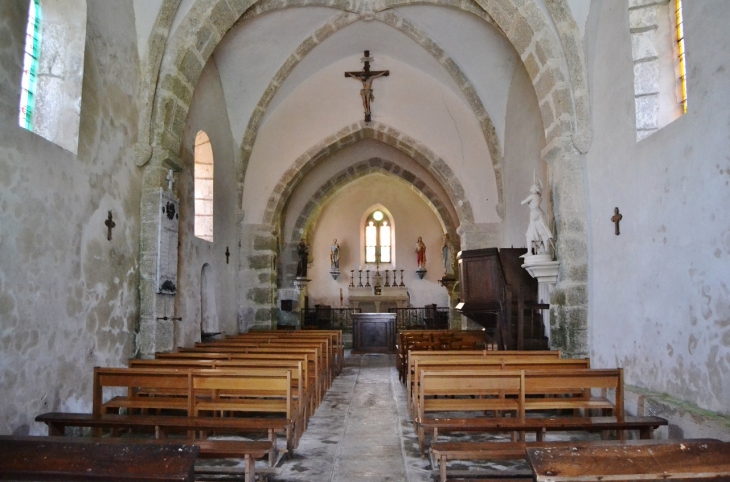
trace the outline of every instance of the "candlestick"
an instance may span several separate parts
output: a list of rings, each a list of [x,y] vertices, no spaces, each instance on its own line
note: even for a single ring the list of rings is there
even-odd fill
[[[370,269],[366,270],[366,282],[365,287],[371,287],[371,286],[369,282],[369,275]]]
[[[403,274],[404,270],[402,269],[400,270],[401,274],[401,280],[400,287],[405,287],[405,285],[403,281]]]
[[[362,271],[360,268],[359,273],[359,280],[358,287],[363,287],[362,280]]]
[[[354,270],[351,270],[351,282],[349,286],[350,287],[355,287],[354,280]]]
[[[389,280],[389,275],[388,270],[385,270],[385,282],[384,287],[390,287]]]

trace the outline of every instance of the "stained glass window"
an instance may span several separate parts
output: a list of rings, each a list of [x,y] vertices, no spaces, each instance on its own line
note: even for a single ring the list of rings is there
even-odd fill
[[[392,259],[392,229],[389,221],[386,215],[380,210],[376,210],[366,219],[365,234],[365,261],[368,263],[390,263]]]

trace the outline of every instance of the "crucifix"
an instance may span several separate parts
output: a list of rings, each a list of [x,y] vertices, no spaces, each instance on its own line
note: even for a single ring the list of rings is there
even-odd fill
[[[389,70],[381,71],[370,71],[370,62],[374,60],[374,58],[370,56],[369,50],[364,50],[364,57],[361,59],[364,63],[364,67],[362,71],[356,72],[345,72],[345,77],[354,78],[361,81],[363,85],[360,93],[363,105],[365,117],[365,122],[371,122],[371,103],[374,99],[372,85],[373,80],[378,77],[389,76]]]
[[[619,208],[615,206],[614,212],[614,216],[611,217],[611,221],[615,223],[615,233],[616,235],[620,235],[619,224],[623,216],[619,213]]]
[[[112,211],[108,211],[108,217],[104,224],[106,225],[108,229],[108,233],[107,238],[108,240],[112,240],[112,230],[116,225],[116,224],[113,220]]]
[[[231,254],[227,245],[226,249],[225,253],[224,253],[226,257],[226,264],[229,264],[229,260],[230,254]]]

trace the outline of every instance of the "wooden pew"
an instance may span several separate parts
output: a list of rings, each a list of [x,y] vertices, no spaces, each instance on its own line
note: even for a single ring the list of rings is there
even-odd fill
[[[274,360],[284,359],[291,360],[302,360],[308,374],[308,390],[311,390],[311,394],[308,398],[310,402],[308,413],[312,415],[320,403],[317,394],[317,390],[320,385],[320,380],[323,376],[320,367],[316,349],[292,349],[270,350],[254,348],[239,348],[228,351],[204,352],[195,350],[182,352],[162,353],[156,353],[156,359],[175,360],[190,360],[203,359],[226,360],[249,359]]]
[[[288,339],[292,338],[296,339],[317,338],[324,336],[329,337],[336,357],[336,375],[342,371],[344,356],[344,349],[343,334],[341,330],[308,330],[289,331],[275,330],[254,330],[244,334],[226,336],[226,339],[232,339],[241,338],[246,336],[269,335],[274,335],[280,339]]]
[[[0,441],[0,480],[15,480],[94,481],[119,482],[126,481],[149,482],[192,482],[194,478],[193,468],[200,448],[187,444],[166,443],[152,446],[127,442],[116,444],[107,442],[103,439],[86,440],[75,438],[53,437],[19,437],[1,436]]]
[[[292,387],[297,408],[296,423],[297,431],[296,438],[300,439],[310,416],[311,403],[310,399],[313,395],[313,387],[309,380],[306,361],[301,358],[295,359],[264,359],[256,358],[227,360],[193,359],[163,359],[143,360],[135,359],[129,360],[130,368],[169,369],[262,369],[275,368],[288,369],[292,371]]]
[[[110,414],[101,414],[49,412],[37,416],[34,421],[47,424],[48,435],[62,437],[65,433],[66,427],[90,428],[98,430],[108,430],[114,433],[120,430],[129,430],[142,433],[149,431],[154,433],[156,439],[167,440],[169,435],[174,432],[215,432],[219,434],[229,434],[238,435],[249,432],[261,432],[268,433],[268,444],[269,462],[271,466],[275,464],[278,452],[277,448],[276,435],[280,433],[284,434],[291,423],[282,419],[199,417],[177,416]],[[222,445],[216,454],[222,457],[236,448],[235,452],[240,455],[248,448],[258,448],[262,445],[243,445]],[[215,446],[210,444],[206,449],[212,458]],[[192,439],[185,439],[180,442],[192,443]],[[180,441],[178,438],[169,441]]]
[[[460,369],[461,366],[478,368],[481,364],[486,368],[503,369],[510,363],[515,365],[515,369],[525,369],[518,364],[523,363],[529,368],[531,363],[537,364],[544,363],[548,366],[557,366],[564,365],[574,368],[590,368],[589,362],[584,361],[574,362],[556,358],[555,353],[540,353],[497,351],[470,351],[461,353],[449,351],[450,352],[414,352],[409,358],[409,366],[406,379],[407,403],[409,415],[415,414],[415,408],[417,389],[419,383],[417,375],[417,367],[438,369],[442,367],[447,370]]]
[[[96,367],[94,371],[93,406],[93,414],[98,415],[122,409],[147,411],[152,410],[176,411],[191,417],[197,415],[195,401],[192,397],[205,397],[209,399],[219,395],[211,390],[206,393],[200,389],[194,391],[193,376],[220,374],[222,370],[188,370],[137,368],[104,368]],[[278,398],[288,397],[285,402],[288,408],[286,412],[288,424],[286,430],[287,450],[291,454],[298,444],[299,424],[304,422],[297,418],[298,410],[293,399],[291,389],[291,369],[225,369],[225,376],[242,378],[253,377],[258,381],[269,377],[274,384],[284,375],[289,383],[288,392],[278,392]],[[127,388],[127,396],[115,396],[106,402],[102,400],[104,387]],[[261,412],[279,412],[282,404],[279,400],[270,400],[271,404],[260,403]],[[261,397],[260,393],[254,391],[256,386],[251,385],[252,396]],[[280,421],[271,418],[273,428],[280,425]],[[259,427],[260,421],[250,427],[252,431]]]
[[[582,370],[544,371],[521,371],[523,379],[518,399],[523,400],[523,412],[517,412],[515,418],[487,417],[439,419],[425,416],[429,412],[443,411],[444,406],[451,411],[463,411],[470,408],[470,400],[462,404],[456,399],[440,406],[426,398],[427,394],[449,395],[449,390],[442,389],[438,383],[446,372],[433,372],[423,371],[419,399],[418,435],[422,453],[426,429],[432,429],[436,438],[439,430],[457,430],[487,432],[518,431],[516,432],[536,431],[538,442],[518,442],[514,443],[491,442],[473,446],[468,443],[444,446],[433,440],[431,445],[434,456],[460,459],[460,449],[464,459],[476,458],[475,452],[489,452],[489,459],[524,457],[524,449],[535,443],[541,443],[543,432],[550,430],[560,430],[601,431],[613,429],[622,437],[624,430],[639,430],[642,436],[649,437],[652,429],[660,425],[666,425],[667,421],[658,417],[625,417],[623,405],[623,374],[621,369],[609,370],[586,369]],[[585,411],[593,409],[614,411],[612,417],[570,416],[566,417],[545,416],[525,417],[528,411],[544,413],[564,409]],[[604,397],[592,397],[592,390],[614,390],[615,403]],[[497,372],[482,372],[475,370],[465,371],[462,376],[488,376]],[[502,389],[496,388],[500,397],[509,395],[515,389],[506,385]],[[445,481],[445,458],[442,476]],[[566,396],[570,392],[578,395]]]
[[[253,344],[253,346],[244,345],[235,346],[215,346],[211,345],[198,348],[178,348],[178,353],[172,354],[159,354],[156,356],[164,358],[184,356],[183,353],[194,353],[189,357],[195,357],[195,353],[206,358],[210,358],[213,353],[217,353],[219,358],[232,358],[239,354],[249,354],[253,353],[264,354],[308,354],[314,357],[314,364],[313,371],[315,375],[315,381],[316,387],[315,394],[316,406],[319,406],[325,390],[327,374],[329,370],[326,358],[323,355],[320,347],[298,347],[294,348],[288,345],[280,346]]]
[[[619,450],[627,453],[636,453],[649,457],[656,452],[652,449],[664,446],[670,447],[685,444],[691,447],[704,445],[725,444],[721,449],[728,450],[728,444],[712,439],[692,439],[688,440],[638,440],[618,441],[614,440],[529,442],[452,442],[435,444],[432,449],[433,467],[438,467],[441,482],[453,479],[447,476],[447,462],[451,460],[494,460],[525,459],[530,453],[569,454],[568,465],[571,472],[578,470],[585,472],[580,463],[574,456],[576,452],[591,450],[604,454]],[[568,480],[638,480],[638,477],[618,478],[604,477],[611,474],[607,471],[601,478],[579,478],[572,474]],[[540,472],[535,471],[534,475],[541,480],[567,480],[558,478],[562,472],[555,471],[547,478],[542,478],[542,469],[537,468]],[[715,471],[705,461],[700,467],[705,468],[708,476],[714,475]],[[654,480],[666,480],[668,473],[657,473]],[[523,473],[515,474],[509,472],[502,475],[508,477],[515,475],[528,475]],[[612,472],[622,464],[614,463]],[[692,457],[697,457],[697,451],[691,450]],[[641,461],[640,466],[646,467],[646,464]],[[644,476],[641,480],[651,480]],[[655,453],[662,453],[661,448]],[[720,470],[727,470],[725,466]],[[504,480],[515,480],[511,478]]]

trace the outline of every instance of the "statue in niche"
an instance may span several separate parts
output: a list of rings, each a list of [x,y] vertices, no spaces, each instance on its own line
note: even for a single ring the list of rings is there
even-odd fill
[[[418,270],[425,270],[426,258],[426,246],[423,242],[421,237],[419,236],[415,247],[415,251],[417,255],[417,262]]]
[[[297,247],[298,259],[296,277],[306,278],[307,274],[307,267],[309,250],[309,246],[305,244],[303,237]]]
[[[444,269],[444,276],[448,276],[453,275],[453,245],[448,234],[444,234],[444,243],[442,247],[442,258]]]
[[[543,187],[542,182],[537,178],[530,189],[530,195],[521,202],[521,206],[527,204],[530,209],[530,220],[526,234],[527,251],[526,255],[538,254],[549,254],[549,247],[552,242],[553,236],[548,226],[546,214],[541,208],[541,192]]]
[[[331,264],[331,271],[339,271],[339,262],[340,248],[335,237],[331,246],[330,258]]]

